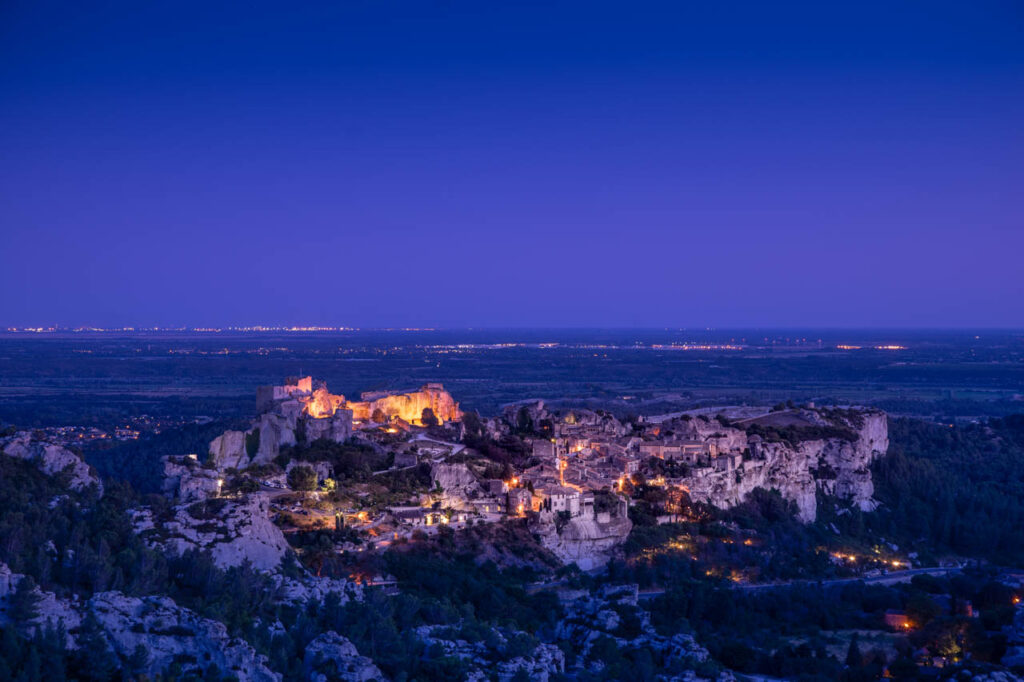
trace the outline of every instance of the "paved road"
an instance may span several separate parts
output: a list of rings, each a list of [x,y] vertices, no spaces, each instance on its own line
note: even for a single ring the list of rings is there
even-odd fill
[[[870,584],[893,584],[903,582],[909,582],[915,575],[946,575],[950,573],[957,573],[961,571],[961,567],[944,567],[936,568],[932,567],[890,572],[886,574],[867,577],[856,577],[818,581],[802,580],[779,583],[747,584],[743,583],[734,585],[735,589],[750,590],[759,590],[805,584],[803,585],[831,586],[859,582]]]
[[[869,584],[892,584],[910,581],[915,575],[945,575],[962,571],[961,567],[943,567],[939,568],[919,568],[893,572],[883,575],[864,577],[854,577],[821,581],[805,580],[798,580],[779,583],[737,583],[730,585],[734,589],[752,591],[791,587],[801,585],[826,587],[858,582],[863,582]],[[653,599],[665,593],[664,589],[641,590],[638,595],[640,599]]]

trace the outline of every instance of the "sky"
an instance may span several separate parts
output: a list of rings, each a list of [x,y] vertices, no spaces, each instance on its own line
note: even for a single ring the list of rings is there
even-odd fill
[[[317,2],[64,2],[0,1],[0,326],[69,325],[124,326],[294,324],[359,326],[732,327],[1024,327],[1024,4],[1018,1],[836,2],[407,2],[380,0]]]

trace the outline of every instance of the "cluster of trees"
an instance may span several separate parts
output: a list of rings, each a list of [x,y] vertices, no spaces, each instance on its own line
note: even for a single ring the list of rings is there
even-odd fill
[[[851,428],[844,426],[823,426],[819,425],[799,426],[795,425],[777,426],[768,426],[754,423],[746,426],[745,430],[749,437],[756,435],[768,442],[785,442],[794,447],[798,446],[802,441],[831,439],[833,438],[851,441],[857,440],[857,433]]]
[[[283,468],[291,461],[317,462],[326,461],[331,465],[334,477],[339,481],[351,480],[366,481],[374,471],[385,468],[388,463],[388,456],[378,452],[371,446],[365,444],[352,442],[339,443],[326,439],[319,439],[309,444],[300,444],[284,448],[274,462]]]
[[[672,583],[664,596],[650,602],[651,621],[661,633],[693,631],[720,663],[740,672],[803,680],[878,680],[885,665],[897,679],[917,679],[913,653],[926,646],[932,654],[973,661],[979,664],[997,662],[1005,650],[1005,641],[999,631],[1012,617],[1009,590],[993,580],[993,573],[978,571],[946,580],[918,577],[909,585],[884,586],[855,583],[823,588],[812,584],[754,592],[734,589],[697,579],[683,578]],[[844,658],[827,653],[838,633],[859,630],[885,631],[884,614],[887,609],[905,610],[915,623],[910,635],[895,640],[895,649],[873,647],[853,638]],[[959,613],[956,606],[969,600],[991,614],[988,620],[969,618]]]
[[[532,451],[524,442],[522,438],[511,436],[505,436],[496,441],[487,436],[480,416],[473,412],[464,412],[462,421],[465,431],[463,442],[467,447],[476,450],[485,458],[504,468],[522,470],[532,464]]]
[[[625,560],[612,565],[619,579],[646,584],[659,584],[676,576],[706,577],[708,570],[717,575],[728,574],[731,568],[741,570],[747,578],[766,580],[795,579],[822,579],[837,576],[838,568],[829,561],[828,553],[822,549],[835,537],[822,525],[804,525],[797,519],[795,505],[775,491],[756,489],[744,502],[729,510],[721,510],[707,505],[680,500],[680,504],[690,521],[657,525],[653,515],[660,512],[660,507],[653,500],[662,489],[652,488],[650,493],[642,492],[641,497],[629,511],[635,526],[624,546]],[[690,550],[659,553],[652,559],[641,557],[645,550],[663,548],[672,540],[681,537],[692,538]]]

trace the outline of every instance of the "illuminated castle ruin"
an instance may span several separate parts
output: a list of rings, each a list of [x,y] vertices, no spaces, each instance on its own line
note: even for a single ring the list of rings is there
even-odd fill
[[[462,418],[458,405],[440,383],[425,384],[419,391],[363,393],[359,402],[348,402],[344,396],[330,393],[324,382],[308,377],[287,379],[283,386],[262,386],[257,389],[257,401],[259,416],[248,431],[227,431],[210,443],[210,454],[217,466],[241,468],[250,465],[270,462],[279,454],[281,447],[324,439],[342,443],[351,437],[355,426],[366,424],[401,423],[414,426],[423,425],[424,410],[430,408],[438,423],[458,421]]]
[[[425,409],[432,411],[439,424],[461,420],[461,414],[458,404],[440,383],[427,383],[417,391],[404,392],[392,391],[362,393],[360,401],[348,401],[344,396],[330,393],[324,382],[314,382],[311,376],[298,379],[289,379],[284,386],[266,386],[258,388],[257,399],[259,410],[288,413],[297,412],[296,416],[304,415],[316,420],[334,418],[341,411],[349,411],[350,419],[360,422],[385,422],[400,420],[412,425],[422,425],[422,417]]]
[[[375,416],[382,416],[387,420],[399,419],[414,425],[421,425],[424,409],[431,410],[439,423],[458,421],[462,418],[458,403],[454,401],[451,395],[438,383],[427,383],[416,392],[368,392],[361,395],[362,402],[347,403],[347,407],[353,410],[353,418],[360,421],[376,421]]]

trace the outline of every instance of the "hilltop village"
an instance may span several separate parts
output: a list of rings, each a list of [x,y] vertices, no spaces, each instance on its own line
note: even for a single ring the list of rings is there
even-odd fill
[[[631,532],[630,508],[641,503],[660,523],[680,520],[694,501],[729,508],[757,488],[773,488],[796,505],[801,520],[812,521],[819,489],[868,510],[873,507],[869,462],[888,448],[885,415],[878,411],[816,409],[812,406],[774,410],[738,408],[622,420],[606,412],[578,409],[550,412],[541,401],[510,405],[492,419],[465,412],[441,384],[427,384],[413,391],[364,393],[357,401],[330,392],[324,383],[306,377],[258,390],[258,414],[247,431],[228,431],[211,442],[208,452],[165,457],[165,492],[184,506],[212,498],[246,507],[239,516],[249,522],[265,515],[288,533],[322,529],[346,530],[336,548],[339,553],[380,550],[422,534],[520,520],[539,543],[561,562],[587,570],[602,566]],[[204,540],[188,531],[190,514],[155,527],[154,535],[181,549]],[[283,542],[229,549],[214,539],[213,552],[247,552],[258,565],[272,565],[281,558]]]
[[[843,667],[898,671],[898,680],[954,667],[975,651],[984,665],[1024,666],[1023,573],[1011,569],[983,573],[968,587],[962,563],[940,563],[882,538],[865,545],[836,527],[876,507],[870,464],[888,450],[888,420],[880,410],[790,404],[709,408],[659,415],[619,417],[599,409],[553,409],[537,400],[511,404],[489,418],[463,409],[440,383],[412,390],[364,393],[353,401],[310,376],[258,389],[253,418],[214,437],[203,451],[162,456],[162,494],[132,497],[118,480],[103,479],[75,452],[28,430],[0,436],[5,475],[45,490],[31,519],[57,518],[53,541],[0,566],[0,627],[46,628],[76,670],[90,670],[88,651],[107,649],[123,670],[182,679],[325,680],[405,679],[406,670],[419,670],[423,679],[500,680],[629,679],[634,665],[649,666],[639,680],[734,682],[755,669],[785,680],[811,665],[834,677]],[[792,605],[780,613],[803,619],[782,648],[739,656],[730,622],[741,607],[775,629],[774,588]],[[97,514],[104,539],[92,549],[85,535],[58,531],[83,514]],[[132,583],[103,568],[131,554],[141,563]],[[802,646],[804,623],[823,622],[813,656]],[[866,627],[877,648],[870,656],[858,654],[857,632]],[[94,571],[93,589],[67,588]],[[120,524],[108,523],[113,505],[124,505]],[[1010,682],[1014,677],[974,676],[974,682]],[[971,632],[971,641],[950,639],[953,632]]]

